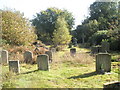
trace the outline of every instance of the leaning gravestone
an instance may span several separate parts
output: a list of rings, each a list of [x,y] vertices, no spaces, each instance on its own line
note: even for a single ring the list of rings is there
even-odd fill
[[[37,58],[38,70],[49,70],[49,56],[45,54],[41,54],[43,55],[38,55]]]
[[[8,51],[6,50],[2,50],[1,54],[2,60],[2,62],[0,63],[4,64],[8,64]]]
[[[25,51],[24,56],[24,62],[27,63],[31,63],[32,62],[33,54],[31,51]]]
[[[46,51],[45,54],[47,54],[49,57],[49,61],[52,62],[52,58],[53,56],[51,51]]]
[[[71,48],[70,51],[71,56],[75,56],[76,52],[76,48]]]
[[[102,42],[102,52],[109,52],[110,50],[109,51],[110,45],[108,42]]]
[[[20,71],[19,60],[9,60],[9,71],[11,71],[15,73],[20,73]]]
[[[111,70],[111,55],[110,55],[107,53],[98,53],[100,54],[96,55],[96,72],[100,73],[102,69],[104,72],[110,72]]]

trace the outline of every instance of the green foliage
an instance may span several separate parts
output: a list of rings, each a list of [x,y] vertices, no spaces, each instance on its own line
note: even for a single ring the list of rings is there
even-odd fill
[[[53,33],[56,28],[55,25],[55,23],[58,17],[60,16],[65,19],[66,23],[67,21],[68,26],[67,26],[69,30],[71,30],[74,24],[74,19],[71,13],[66,10],[62,10],[57,8],[48,8],[47,10],[43,11],[42,10],[39,14],[38,12],[37,14],[33,20],[32,19],[32,24],[34,25],[36,29],[36,33],[38,37],[38,39],[43,41],[44,42],[50,42],[52,39]]]
[[[106,30],[101,30],[103,31],[98,31],[91,36],[89,40],[89,42],[96,45],[100,45],[103,40],[108,39],[107,33],[109,32]]]
[[[99,30],[105,30],[112,29],[116,28],[116,27],[118,24],[118,15],[117,17],[118,13],[117,2],[94,2],[90,7],[90,15],[89,20],[93,20],[96,19],[99,23]]]
[[[117,29],[111,30],[108,31],[108,35],[111,46],[110,45],[111,50],[119,50],[120,52],[120,25]]]
[[[55,24],[55,28],[56,28],[53,33],[53,39],[52,39],[54,44],[57,45],[63,45],[68,44],[71,40],[71,36],[69,32],[69,29],[67,28],[67,24],[64,18],[60,17],[59,16]]]
[[[119,16],[120,9],[120,1],[117,5],[117,2],[93,2],[95,3],[91,4],[89,9],[90,11],[90,16],[85,19],[82,24],[83,25],[79,25],[75,31],[77,32],[75,33],[74,31],[75,36],[81,44],[82,43],[90,42],[91,45],[98,44],[100,44],[101,43],[103,39],[107,39],[108,40],[110,44],[111,50],[119,50],[120,52],[120,38],[119,40],[120,36],[120,14]]]
[[[91,38],[91,34],[92,36],[94,32],[95,33],[98,29],[98,22],[95,20],[91,20],[87,23],[82,25],[77,26],[76,30],[74,31],[76,31],[75,36],[78,40],[78,42],[82,42],[82,43],[86,42],[89,38],[90,36]]]
[[[92,20],[96,19],[99,23],[99,29],[101,30],[105,30],[114,28],[115,27],[113,26],[118,24],[117,17],[118,10],[117,6],[117,2],[94,2],[90,7],[90,18],[88,19]]]
[[[30,25],[29,21],[18,11],[6,10],[2,10],[2,39],[3,39],[5,43],[7,43],[11,45],[26,45],[32,42],[33,42],[36,37],[36,35],[34,33],[34,28],[31,26]]]

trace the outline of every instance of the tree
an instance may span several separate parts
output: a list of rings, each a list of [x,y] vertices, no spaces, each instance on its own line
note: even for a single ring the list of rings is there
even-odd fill
[[[118,22],[117,21],[118,7],[117,9],[118,5],[117,7],[117,2],[94,2],[94,3],[90,5],[90,15],[89,20],[93,20],[96,19],[99,23],[99,30],[102,30],[113,29],[115,25],[117,25]]]
[[[36,37],[35,32],[34,34],[34,29],[30,24],[30,23],[19,11],[7,10],[2,10],[2,40],[11,45],[26,45],[34,41]]]
[[[103,39],[104,41],[105,39],[108,40],[109,38],[107,34],[108,32],[108,30],[100,30],[102,31],[98,31],[92,35],[89,39],[89,43],[91,43],[95,45],[100,45]]]
[[[64,45],[68,44],[71,40],[71,36],[69,32],[69,30],[67,26],[67,23],[64,18],[60,17],[59,16],[55,24],[55,29],[53,33],[53,39],[52,39],[54,44],[57,45]]]
[[[77,38],[79,42],[83,43],[88,41],[89,37],[91,37],[93,33],[95,33],[98,29],[98,22],[95,20],[89,20],[88,23],[84,23],[83,25],[78,25],[75,31],[76,31],[76,38]]]
[[[74,19],[71,13],[66,10],[63,10],[55,8],[48,8],[47,10],[43,11],[42,10],[39,14],[38,12],[36,17],[35,15],[35,17],[32,21],[32,23],[35,27],[36,29],[36,33],[38,37],[38,39],[43,41],[44,43],[45,41],[48,42],[52,40],[53,33],[55,29],[55,23],[58,17],[60,16],[64,18],[68,25],[68,29],[71,30],[74,24]]]

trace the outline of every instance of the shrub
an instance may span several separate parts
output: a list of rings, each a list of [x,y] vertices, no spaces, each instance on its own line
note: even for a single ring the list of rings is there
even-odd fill
[[[11,45],[27,45],[32,42],[33,42],[36,37],[36,35],[34,33],[34,28],[31,26],[29,21],[18,11],[6,10],[2,10],[2,38],[4,39],[3,43],[5,40],[5,43],[7,43]]]

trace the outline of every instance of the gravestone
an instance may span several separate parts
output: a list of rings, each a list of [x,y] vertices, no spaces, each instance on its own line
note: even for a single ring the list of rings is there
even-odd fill
[[[49,62],[52,62],[52,58],[53,56],[51,51],[46,51],[45,54],[47,54],[49,57]]]
[[[110,45],[108,42],[102,42],[102,52],[109,52],[110,50],[109,51]]]
[[[2,50],[1,54],[2,62],[0,63],[4,64],[8,64],[8,51],[6,50]]]
[[[33,53],[30,51],[25,51],[24,56],[24,62],[27,63],[32,63]]]
[[[91,50],[92,54],[96,54],[102,52],[102,47],[100,46],[92,46]]]
[[[98,48],[95,46],[94,45],[91,49],[91,52],[94,54],[98,53]]]
[[[9,60],[9,71],[11,71],[15,73],[20,73],[20,71],[19,60]]]
[[[76,52],[76,48],[71,48],[70,51],[71,56],[75,56]]]
[[[98,53],[101,53],[102,51],[102,46],[97,46],[98,50]]]
[[[120,82],[119,81],[115,81],[113,82],[106,83],[102,86],[104,87],[103,90],[107,90],[105,89],[109,88],[113,90],[119,90],[120,88]]]
[[[103,69],[104,72],[110,72],[111,70],[111,55],[110,55],[107,53],[98,53],[100,54],[96,55],[96,72],[100,73]]]
[[[39,55],[38,54],[37,59],[38,70],[49,70],[49,56],[45,54],[41,54],[43,55]]]
[[[51,48],[50,52],[51,51],[53,53],[57,52],[56,51],[56,49],[55,48]]]

